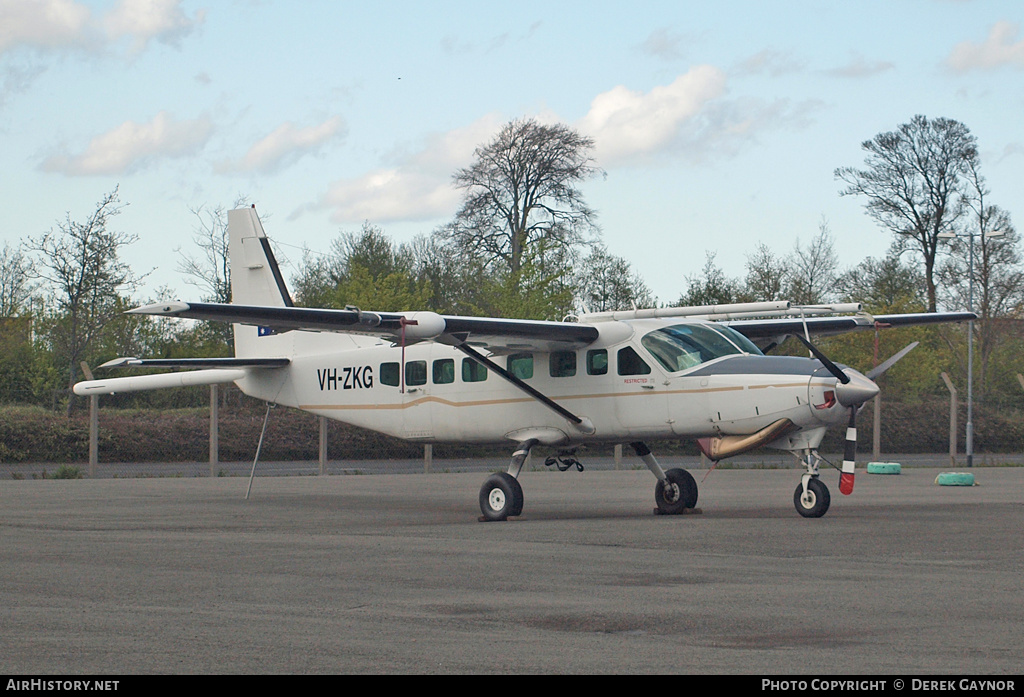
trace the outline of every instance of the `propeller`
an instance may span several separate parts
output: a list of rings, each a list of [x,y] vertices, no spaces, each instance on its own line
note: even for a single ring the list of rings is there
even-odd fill
[[[806,338],[798,334],[793,334],[796,338],[808,348],[812,354],[840,383],[836,388],[836,398],[840,403],[849,408],[849,418],[844,450],[844,456],[840,478],[840,490],[845,496],[852,493],[854,485],[857,439],[856,420],[859,409],[868,401],[878,394],[879,388],[874,381],[917,346],[919,342],[912,343],[864,375],[854,371],[850,374],[841,369]]]

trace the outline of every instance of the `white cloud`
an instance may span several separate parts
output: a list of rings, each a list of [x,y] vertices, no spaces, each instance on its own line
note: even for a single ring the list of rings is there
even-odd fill
[[[305,128],[297,128],[290,122],[286,122],[253,145],[241,160],[223,163],[218,167],[218,171],[246,171],[271,172],[282,168],[292,163],[304,155],[315,153],[327,143],[335,138],[344,136],[346,132],[345,124],[340,117],[333,117],[320,124]]]
[[[575,125],[579,130],[595,139],[596,156],[599,164],[606,167],[643,158],[670,147],[678,138],[683,129],[725,91],[726,76],[722,71],[712,66],[697,66],[668,85],[655,87],[647,93],[638,92],[620,85],[595,97],[586,116]]]
[[[961,42],[954,47],[947,59],[946,64],[955,71],[964,72],[976,69],[989,69],[1007,66],[1024,68],[1024,40],[1013,41],[1019,32],[1019,25],[1001,19],[993,25],[986,40],[979,44],[968,41]]]
[[[828,71],[826,73],[835,77],[855,79],[869,77],[896,68],[893,63],[886,61],[868,61],[862,55],[854,53],[846,65]]]
[[[683,56],[682,46],[684,39],[682,35],[670,32],[667,28],[660,28],[653,31],[644,42],[637,47],[641,52],[665,61],[677,60]]]
[[[423,221],[452,216],[458,206],[461,194],[451,185],[452,174],[458,169],[469,165],[476,147],[491,140],[501,125],[497,115],[490,114],[463,128],[430,136],[416,151],[396,153],[390,166],[380,168],[358,178],[341,180],[332,184],[315,207],[333,209],[332,221],[342,223],[354,223],[369,220],[375,223],[399,221]]]
[[[73,0],[0,0],[0,53],[21,46],[48,49],[82,45],[86,42],[87,30],[92,21],[90,10],[84,5]]]
[[[199,9],[194,18],[188,18],[180,7],[181,0],[122,0],[104,17],[103,24],[107,36],[112,40],[118,40],[124,37],[131,37],[134,51],[142,50],[150,40],[155,39],[167,43],[175,43],[202,23],[205,17],[205,11]]]
[[[749,75],[767,74],[772,77],[776,77],[800,71],[804,66],[803,62],[796,59],[789,53],[771,49],[765,49],[741,61],[733,69],[731,73],[744,76]]]
[[[141,50],[153,39],[174,44],[204,21],[205,12],[200,10],[190,19],[181,8],[181,0],[121,0],[102,17],[94,17],[86,3],[73,0],[0,0],[0,53],[20,47],[48,50],[91,49],[100,48],[104,42],[116,42],[126,38],[131,39],[133,52]]]
[[[160,112],[151,122],[139,124],[133,121],[127,121],[109,132],[94,138],[83,152],[75,156],[55,155],[48,158],[40,166],[44,171],[59,172],[70,175],[122,174],[140,169],[156,160],[184,156],[197,152],[204,146],[213,130],[212,123],[206,118],[176,122],[167,112]]]

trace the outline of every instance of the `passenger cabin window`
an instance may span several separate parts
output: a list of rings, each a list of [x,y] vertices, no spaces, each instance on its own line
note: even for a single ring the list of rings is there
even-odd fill
[[[586,357],[587,375],[605,375],[608,371],[608,354],[606,349],[597,349],[587,351]]]
[[[637,353],[632,347],[627,346],[619,351],[617,355],[618,359],[617,369],[619,375],[645,375],[651,373],[651,368]]]
[[[379,382],[385,385],[397,387],[400,383],[400,364],[397,362],[389,362],[380,364],[379,377]]]
[[[486,367],[469,358],[465,358],[462,362],[462,381],[468,383],[479,382],[486,381],[488,372]]]
[[[665,369],[671,372],[679,372],[723,356],[747,353],[715,328],[698,324],[686,324],[670,326],[650,332],[641,339],[641,343]],[[761,353],[751,344],[757,354]]]
[[[549,374],[553,377],[570,377],[575,376],[577,368],[577,359],[575,351],[555,351],[550,354],[549,359]]]
[[[410,361],[405,364],[406,368],[405,383],[408,386],[416,386],[426,384],[427,380],[426,360],[419,360],[417,361]]]
[[[449,384],[454,382],[455,378],[454,359],[440,359],[433,362],[432,371],[433,384]]]
[[[533,355],[530,353],[522,353],[520,354],[513,354],[508,357],[507,362],[507,370],[514,376],[522,380],[533,378]]]

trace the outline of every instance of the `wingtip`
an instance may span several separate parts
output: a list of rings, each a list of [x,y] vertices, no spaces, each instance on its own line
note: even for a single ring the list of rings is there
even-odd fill
[[[166,316],[172,316],[181,312],[187,311],[190,307],[188,303],[178,301],[158,303],[143,306],[127,311],[127,314],[136,314]]]

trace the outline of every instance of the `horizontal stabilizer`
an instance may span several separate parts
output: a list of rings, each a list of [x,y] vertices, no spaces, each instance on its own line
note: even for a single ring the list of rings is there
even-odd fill
[[[284,367],[290,363],[289,358],[187,358],[171,359],[141,359],[133,357],[125,357],[109,361],[99,366],[100,369],[105,369],[121,367],[133,367],[193,368],[236,368],[251,367],[274,368]]]
[[[240,369],[214,369],[156,374],[83,381],[76,384],[73,389],[74,393],[81,396],[97,394],[110,394],[152,390],[164,388],[229,383],[244,378],[247,370]]]

